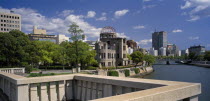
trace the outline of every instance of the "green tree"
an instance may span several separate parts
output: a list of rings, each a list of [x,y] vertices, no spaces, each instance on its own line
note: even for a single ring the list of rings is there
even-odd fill
[[[27,60],[29,56],[30,55],[26,52],[26,48],[29,44],[30,40],[29,40],[27,35],[26,35],[22,32],[17,30],[13,30],[8,33],[0,33],[0,47],[1,45],[0,54],[1,59],[0,57],[1,64],[0,62],[0,64],[3,66],[10,66],[8,67],[15,66],[23,66],[28,64]]]
[[[131,56],[134,63],[136,64],[135,67],[141,62],[143,62],[144,58],[144,54],[143,53],[139,51],[136,51],[132,53]]]
[[[69,26],[70,28],[68,30],[71,35],[71,39],[75,42],[75,53],[76,51],[75,57],[76,61],[75,59],[76,65],[75,64],[76,68],[78,67],[79,59],[78,44],[78,42],[82,37],[83,30],[79,28],[79,26],[75,23],[74,22]]]
[[[189,57],[188,55],[189,59],[193,60],[197,58],[196,57],[195,53],[194,54],[193,52],[189,53]]]
[[[151,64],[155,63],[155,57],[151,55],[146,55],[148,54],[144,55],[144,60],[147,62],[148,66],[153,65]]]
[[[204,57],[204,59],[210,61],[210,51],[206,51]]]

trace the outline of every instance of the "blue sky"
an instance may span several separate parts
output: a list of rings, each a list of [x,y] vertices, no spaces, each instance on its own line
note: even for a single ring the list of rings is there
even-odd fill
[[[83,29],[89,40],[97,40],[100,32],[101,28],[105,26],[113,26],[121,37],[126,37],[134,40],[138,43],[140,47],[147,48],[151,48],[151,35],[154,30],[160,31],[164,31],[168,32],[168,42],[177,45],[181,49],[187,48],[192,45],[204,45],[209,51],[210,47],[210,39],[209,41],[210,33],[210,0],[0,0],[0,12],[9,12],[9,10],[13,10],[17,13],[22,15],[22,31],[26,33],[31,33],[33,25],[46,29],[49,34],[68,34],[67,29],[71,22],[75,22]]]

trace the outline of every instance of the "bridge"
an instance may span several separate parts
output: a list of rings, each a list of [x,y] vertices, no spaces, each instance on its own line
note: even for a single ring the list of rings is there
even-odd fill
[[[179,63],[181,61],[186,61],[188,60],[176,59],[158,59],[157,58],[156,63],[153,64],[156,65],[177,65],[177,63]]]

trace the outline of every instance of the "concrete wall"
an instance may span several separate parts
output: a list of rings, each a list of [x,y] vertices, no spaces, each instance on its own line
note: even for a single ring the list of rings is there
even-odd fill
[[[2,68],[4,69],[0,69],[0,72],[10,73],[17,74],[21,73],[25,73],[25,68]]]
[[[176,101],[186,99],[190,99],[187,101],[197,101],[197,95],[201,93],[201,88],[200,84],[168,81],[154,80],[127,78],[115,77],[111,77],[95,75],[84,75],[80,74],[74,75],[66,75],[52,76],[40,77],[28,78],[12,74],[6,73],[0,73],[0,89],[8,96],[10,101],[68,101],[72,99],[75,99],[83,101],[89,100],[100,101],[135,101]]]

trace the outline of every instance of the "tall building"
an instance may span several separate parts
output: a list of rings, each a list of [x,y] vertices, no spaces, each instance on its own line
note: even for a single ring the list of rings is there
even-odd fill
[[[152,35],[152,46],[154,49],[155,50],[159,50],[161,47],[166,48],[167,46],[167,32],[163,31],[159,31],[161,32],[154,32]]]
[[[197,45],[199,46],[191,46],[189,49],[189,53],[195,53],[196,56],[200,55],[204,55],[205,53],[205,46]]]
[[[0,32],[8,32],[12,30],[20,30],[21,32],[21,15],[12,13],[6,13],[0,12]]]
[[[166,50],[167,57],[168,56],[180,56],[181,53],[180,52],[178,47],[174,44],[168,44]]]
[[[100,67],[105,67],[118,66],[122,66],[130,64],[130,62],[127,57],[127,49],[126,38],[123,38],[117,37],[116,33],[114,28],[110,27],[104,27],[101,32],[100,35],[100,41],[95,44],[96,51],[97,53],[96,58],[98,62]]]

